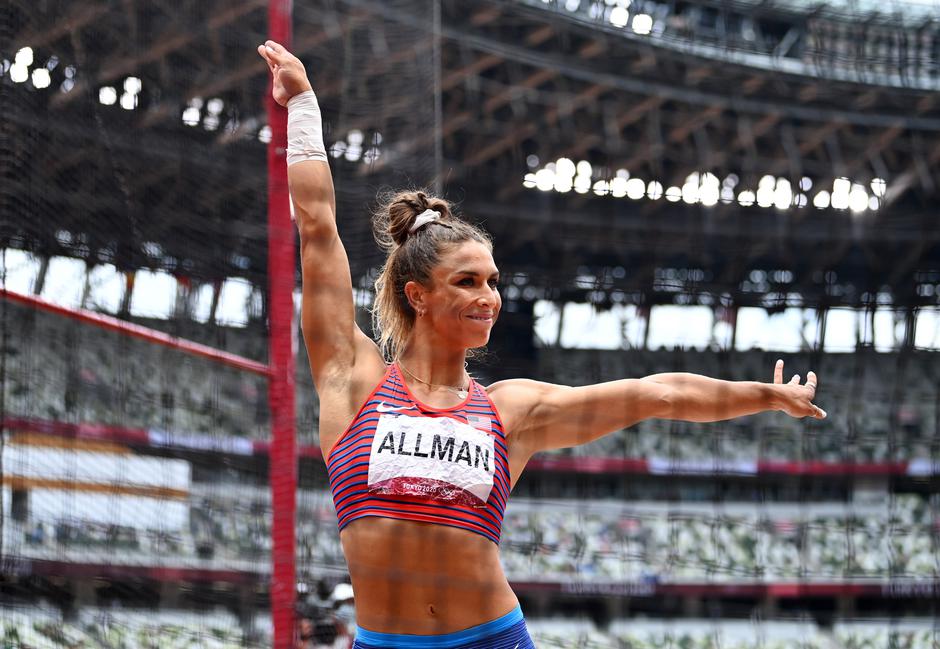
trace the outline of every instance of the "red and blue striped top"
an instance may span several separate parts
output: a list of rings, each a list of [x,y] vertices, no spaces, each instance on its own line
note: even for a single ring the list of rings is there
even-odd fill
[[[472,380],[468,396],[462,403],[450,408],[433,408],[418,401],[404,382],[397,364],[393,363],[332,449],[327,460],[327,470],[340,531],[353,520],[370,516],[419,521],[456,527],[480,534],[498,544],[503,516],[510,490],[510,477],[506,437],[497,410],[482,386]]]

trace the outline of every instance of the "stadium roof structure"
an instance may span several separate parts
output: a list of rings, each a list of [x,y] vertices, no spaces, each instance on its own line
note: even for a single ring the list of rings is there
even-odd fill
[[[362,286],[379,260],[365,215],[378,189],[412,182],[437,186],[495,235],[501,269],[528,289],[523,298],[609,302],[615,299],[642,303],[695,302],[698,294],[721,295],[727,303],[781,308],[788,305],[936,305],[940,275],[940,194],[940,26],[930,5],[789,2],[480,0],[307,0],[294,3],[294,49],[310,70],[324,112],[338,194],[341,229]],[[260,282],[265,273],[266,181],[264,96],[269,73],[253,49],[266,37],[266,1],[31,3],[15,0],[3,26],[2,122],[3,210],[14,226],[3,230],[3,245],[112,263],[123,269],[152,267],[206,281],[236,275]],[[560,173],[566,161],[587,163],[587,188]],[[765,271],[766,281],[750,282],[754,270]],[[661,268],[679,269],[663,282]]]

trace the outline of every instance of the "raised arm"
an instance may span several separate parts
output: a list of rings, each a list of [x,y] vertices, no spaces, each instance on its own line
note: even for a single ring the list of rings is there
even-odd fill
[[[257,49],[268,65],[273,78],[273,95],[278,104],[288,107],[288,179],[300,240],[303,289],[302,296],[301,323],[314,382],[321,394],[332,377],[349,376],[351,370],[364,355],[372,365],[381,366],[381,357],[376,346],[356,325],[351,276],[347,255],[337,231],[335,193],[323,139],[319,106],[301,61],[275,41],[268,41]]]
[[[581,445],[650,417],[699,422],[719,421],[771,410],[780,410],[792,416],[824,418],[827,414],[813,403],[817,382],[816,374],[809,371],[805,385],[801,385],[798,374],[789,383],[783,384],[783,361],[776,361],[773,384],[748,381],[725,381],[687,373],[658,374],[639,379],[628,379],[580,387],[570,387],[525,380],[504,381],[491,386],[490,394],[504,415],[505,423],[513,437],[513,444],[520,444],[526,456],[544,450]]]

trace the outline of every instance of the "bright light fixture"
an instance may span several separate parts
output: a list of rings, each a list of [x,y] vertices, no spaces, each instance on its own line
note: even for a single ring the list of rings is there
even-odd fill
[[[647,14],[638,14],[634,16],[632,23],[632,28],[634,32],[640,35],[647,35],[652,31],[653,23],[652,17]]]
[[[99,89],[99,102],[104,105],[112,105],[116,103],[117,99],[117,92],[114,87],[105,86]]]
[[[539,190],[544,191],[550,191],[554,186],[554,178],[555,174],[549,169],[542,169],[536,173],[536,185]]]
[[[199,123],[200,117],[200,113],[199,109],[193,106],[189,106],[182,112],[182,122],[188,126],[195,126]]]
[[[10,68],[9,72],[11,80],[16,83],[24,83],[29,77],[29,71],[27,66],[14,63]]]
[[[14,60],[15,65],[18,65],[28,67],[34,63],[34,56],[32,48],[27,46],[20,49],[16,54]]]
[[[625,181],[626,194],[630,199],[637,200],[643,197],[646,189],[645,183],[639,178],[635,177]]]
[[[132,110],[136,107],[138,99],[137,95],[128,93],[123,93],[120,98],[120,104],[123,109],[128,110]]]
[[[134,95],[138,94],[142,88],[142,83],[140,78],[134,77],[129,77],[124,80],[123,87],[124,91],[129,94]]]
[[[47,68],[37,68],[33,70],[32,77],[32,84],[38,89],[42,89],[48,87],[51,83],[51,77]]]
[[[556,165],[556,173],[561,176],[571,178],[575,175],[576,167],[573,161],[568,158],[558,158]]]
[[[856,213],[865,211],[868,206],[868,195],[863,186],[859,184],[854,184],[849,194],[849,208]]]
[[[609,18],[610,23],[616,27],[621,28],[625,27],[629,21],[629,14],[626,8],[619,5],[611,10]]]
[[[610,187],[611,195],[616,198],[621,198],[628,195],[628,180],[619,176],[615,176],[610,182]],[[641,186],[640,196],[643,196],[643,184],[640,180],[640,188]]]

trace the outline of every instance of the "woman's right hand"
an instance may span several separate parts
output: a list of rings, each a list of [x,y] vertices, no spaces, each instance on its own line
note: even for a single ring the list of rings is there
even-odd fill
[[[272,94],[276,102],[282,106],[286,106],[288,102],[293,96],[312,89],[302,62],[282,46],[274,41],[268,39],[264,45],[258,46],[258,52],[267,63],[272,74],[273,80]]]

